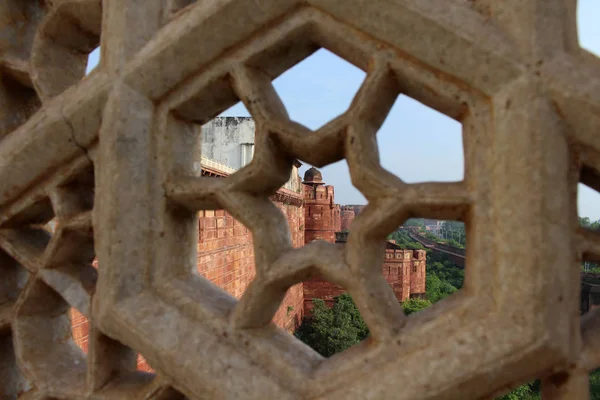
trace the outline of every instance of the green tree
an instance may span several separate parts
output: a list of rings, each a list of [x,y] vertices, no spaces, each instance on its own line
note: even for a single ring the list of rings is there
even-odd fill
[[[581,227],[591,230],[596,231],[600,230],[600,220],[593,221],[588,217],[579,217],[579,223]],[[581,265],[581,269],[585,271],[592,272],[600,272],[600,266],[596,263],[588,261],[584,261]]]
[[[448,282],[457,289],[462,288],[464,280],[464,269],[457,266],[445,255],[431,250],[427,250],[427,276],[434,275],[438,276],[440,280]]]
[[[531,400],[540,399],[539,388],[537,392],[531,384],[525,384],[515,389],[511,392],[504,395],[495,400]]]
[[[416,227],[420,229],[425,229],[425,224],[424,219],[420,218],[410,218],[412,219],[408,219],[403,225],[403,226],[408,227]]]
[[[593,400],[600,400],[600,369],[598,369],[590,373],[589,381],[590,383],[590,395],[591,393],[590,399]]]
[[[588,217],[579,217],[579,225],[583,227],[592,230],[599,230],[600,228],[600,220],[593,221]]]
[[[423,233],[423,236],[433,241],[438,242],[440,241],[440,239],[439,237],[435,235],[430,232],[426,231],[427,232]]]
[[[460,243],[455,240],[451,239],[450,239],[446,241],[446,244],[457,248],[464,248],[464,245]]]
[[[302,323],[295,333],[295,336],[311,347],[322,355],[328,357],[336,353],[344,350],[358,343],[367,337],[370,333],[350,295],[346,294],[335,297],[333,307],[329,308],[322,299],[313,299],[314,308],[310,317],[305,317]]]
[[[413,240],[408,234],[408,232],[400,230],[394,232],[388,236],[388,240],[394,240],[397,245],[402,249],[414,250],[421,249],[426,249],[420,243]]]
[[[343,294],[334,298],[333,308],[328,307],[322,299],[312,299],[314,306],[311,317],[305,317],[302,323],[294,334],[299,339],[327,358],[358,343],[368,337],[369,331],[356,306],[348,294]],[[428,300],[414,298],[402,303],[403,310],[407,316],[433,304]]]
[[[405,315],[409,315],[432,305],[431,301],[423,299],[413,298],[414,299],[409,299],[403,302],[402,305]]]
[[[426,279],[426,291],[427,299],[433,303],[434,303],[456,292],[458,289],[446,280],[440,279],[439,275],[433,274],[427,274]]]
[[[444,239],[456,241],[455,242],[460,245],[456,247],[462,247],[466,246],[466,231],[464,223],[459,221],[446,221],[442,223],[440,234]],[[454,243],[450,245],[455,245]]]
[[[541,391],[540,380],[535,381],[521,386],[506,395],[500,397],[495,400],[541,400]],[[595,370],[589,374],[590,400],[600,400],[600,370]]]
[[[589,217],[578,217],[580,226],[584,227],[588,227],[589,226],[591,222]]]

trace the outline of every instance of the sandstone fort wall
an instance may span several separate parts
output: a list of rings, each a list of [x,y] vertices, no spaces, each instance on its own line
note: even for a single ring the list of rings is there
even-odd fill
[[[348,231],[353,220],[354,220],[355,216],[354,208],[351,206],[342,206],[340,213],[340,220],[341,225],[340,227],[340,231]]]
[[[210,281],[234,297],[239,299],[255,276],[253,241],[251,232],[242,224],[236,220],[227,212],[223,210],[201,211],[199,215],[198,262],[198,272]],[[293,330],[299,323],[303,315],[302,285],[298,284],[289,290],[274,319],[277,325],[288,330]],[[274,203],[285,215],[292,234],[292,242],[295,248],[304,245],[304,209],[300,206],[276,201]]]
[[[236,298],[240,298],[252,280],[255,274],[253,242],[251,232],[242,224],[236,220],[227,212],[223,210],[199,211],[198,220],[197,269],[198,273]],[[304,310],[304,295],[301,282],[289,289],[279,309],[273,318],[273,322],[280,327],[291,332],[301,323]],[[304,210],[301,201],[295,204],[285,203],[281,201],[273,202],[286,216],[292,236],[293,246],[298,247],[304,245]],[[72,333],[74,341],[87,354],[90,329],[88,321],[86,317],[73,308],[71,312]],[[144,371],[152,370],[143,357],[138,356],[138,369]]]

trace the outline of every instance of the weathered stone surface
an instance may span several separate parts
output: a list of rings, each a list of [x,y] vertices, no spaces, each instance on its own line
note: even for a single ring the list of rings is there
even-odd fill
[[[102,0],[77,0],[45,1],[4,0],[0,5],[0,268],[5,279],[0,287],[0,325],[1,329],[0,393],[7,398],[176,398],[180,392],[190,398],[470,399],[491,397],[538,376],[546,397],[556,400],[587,398],[586,372],[600,366],[600,312],[596,308],[579,321],[579,259],[600,259],[600,240],[596,233],[581,232],[577,225],[576,185],[580,181],[600,190],[600,61],[577,46],[575,2],[562,0],[394,1],[266,0],[262,1]],[[407,319],[380,271],[386,234],[412,216],[466,221],[469,238],[466,285],[459,294]],[[465,178],[461,183],[406,184],[379,166],[375,133],[400,92],[463,123]],[[284,214],[268,199],[286,182],[296,159],[319,167],[346,158],[354,184],[370,202],[353,221],[346,247],[316,241],[296,250]],[[326,360],[271,323],[288,289],[316,271],[349,291],[373,334],[367,343]],[[315,51],[321,45],[365,70],[368,76],[346,113],[315,132],[290,121],[270,81]],[[238,301],[196,273],[197,210],[225,209],[252,232],[256,276]],[[256,121],[258,131],[253,162],[229,177],[217,180],[199,176],[192,167],[198,155],[190,133],[240,99]],[[86,357],[70,339],[70,305],[92,320]],[[85,54],[101,36],[102,64],[89,76],[82,79]],[[157,379],[134,372],[140,352],[156,370]],[[90,246],[93,227],[93,246],[100,265],[97,281],[90,272]],[[42,227],[53,219],[54,234]]]

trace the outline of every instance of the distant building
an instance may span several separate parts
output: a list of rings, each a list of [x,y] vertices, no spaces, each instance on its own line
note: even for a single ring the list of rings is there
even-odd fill
[[[201,137],[201,152],[204,157],[237,170],[248,164],[252,159],[254,154],[255,132],[255,121],[250,117],[219,117],[202,126]]]
[[[334,187],[330,185],[326,185],[323,181],[321,172],[317,169],[313,167],[305,172],[303,184],[304,184],[305,227],[305,244],[315,240],[324,240],[330,242],[335,242],[335,232],[340,230],[340,206],[334,203]]]
[[[317,239],[338,243],[345,243],[349,234],[341,230],[350,228],[351,223],[355,215],[355,210],[362,211],[364,206],[340,206],[335,203],[333,186],[325,185],[322,174],[319,170],[313,167],[306,171],[304,176],[305,192],[305,221],[306,225],[305,236],[306,244]],[[385,258],[382,268],[382,273],[394,291],[398,301],[403,301],[416,297],[425,298],[426,251],[421,250],[403,250],[392,241],[386,242]],[[333,298],[345,292],[344,288],[333,284],[320,277],[314,277],[304,283],[304,295],[305,313],[312,309],[312,298],[318,298],[332,304]]]
[[[341,207],[341,231],[348,231],[350,228],[350,226],[355,217],[355,214],[354,207],[352,206],[345,205]]]
[[[250,117],[218,117],[201,127],[201,152],[202,156],[198,166],[204,170],[221,172],[228,175],[249,164],[253,160],[255,141],[255,121]],[[303,188],[298,169],[301,164],[297,162],[294,166],[289,180],[283,188],[301,194]]]
[[[443,222],[445,222],[440,220],[424,219],[424,223],[425,227],[426,230],[438,235],[441,230]]]

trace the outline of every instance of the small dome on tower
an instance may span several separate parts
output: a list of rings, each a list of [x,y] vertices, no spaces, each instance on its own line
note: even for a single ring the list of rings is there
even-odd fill
[[[322,184],[323,180],[322,175],[320,171],[314,167],[312,167],[306,171],[304,175],[304,182],[302,183],[308,184],[312,184],[310,183],[317,184],[315,183]]]

